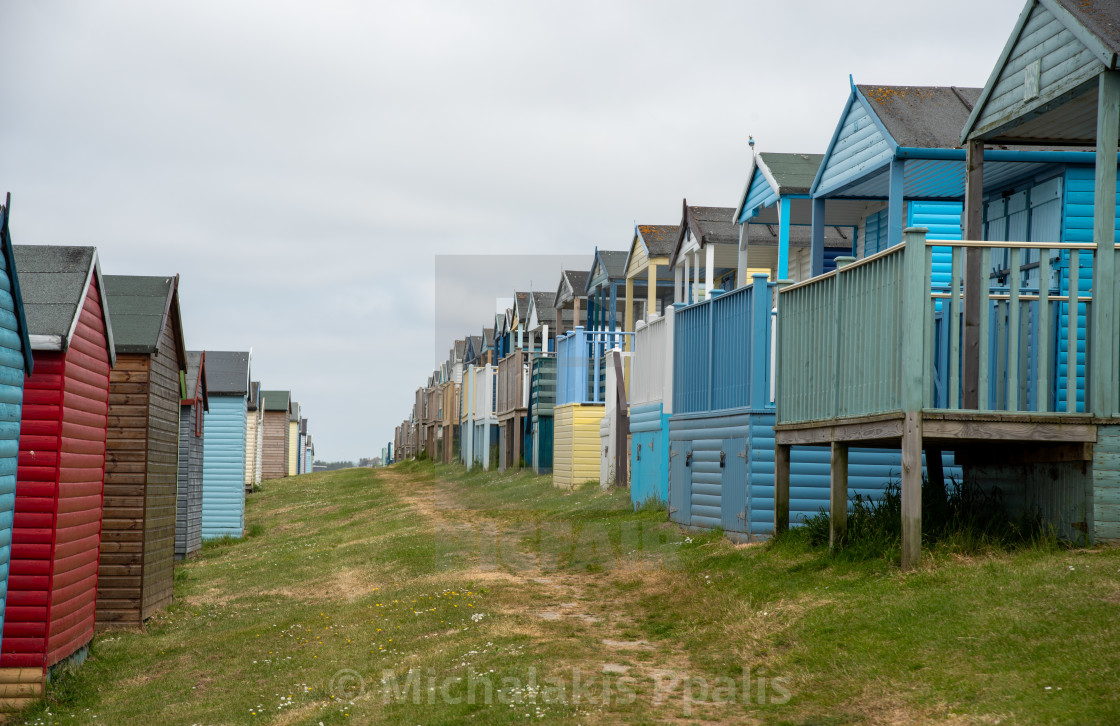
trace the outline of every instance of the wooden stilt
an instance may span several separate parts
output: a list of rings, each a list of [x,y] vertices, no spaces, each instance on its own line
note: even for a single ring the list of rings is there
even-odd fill
[[[788,530],[789,524],[789,496],[790,474],[790,445],[776,444],[775,449],[774,513],[775,518],[774,527],[774,534],[778,535]]]
[[[834,550],[843,546],[846,539],[847,527],[848,469],[848,447],[846,443],[833,441],[831,447],[830,529],[830,549]]]
[[[964,319],[962,365],[962,402],[965,409],[979,409],[980,320],[983,313],[980,287],[987,284],[986,271],[982,269],[982,249],[969,248],[965,251],[964,270],[964,288],[963,315]],[[966,186],[963,237],[967,240],[983,240],[983,153],[984,145],[982,141],[969,141],[966,153]]]
[[[904,414],[902,442],[902,470],[901,493],[902,545],[901,560],[903,571],[916,567],[920,560],[921,548],[921,529],[922,445],[921,412],[911,411]]]

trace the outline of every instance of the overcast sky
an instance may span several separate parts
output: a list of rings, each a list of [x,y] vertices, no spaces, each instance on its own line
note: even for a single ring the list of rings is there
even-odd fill
[[[685,2],[427,2],[104,2],[4,2],[0,56],[4,77],[0,116],[0,190],[13,193],[12,230],[16,244],[96,244],[105,274],[181,274],[181,300],[189,348],[253,349],[253,376],[267,388],[290,388],[308,417],[320,460],[378,455],[450,341],[436,338],[436,255],[540,255],[507,285],[490,274],[454,310],[475,334],[493,314],[493,300],[532,280],[535,289],[554,290],[560,274],[552,254],[591,258],[593,248],[626,249],[637,223],[679,223],[682,196],[701,205],[734,206],[745,179],[749,133],[763,151],[824,152],[848,94],[848,73],[859,83],[983,86],[1022,7],[1020,0]]]

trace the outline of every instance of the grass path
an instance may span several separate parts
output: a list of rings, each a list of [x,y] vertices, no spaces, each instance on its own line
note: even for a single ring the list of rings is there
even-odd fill
[[[87,664],[54,682],[46,704],[22,716],[25,723],[93,724],[596,723],[688,722],[822,724],[873,723],[1120,723],[1120,550],[1031,551],[970,557],[935,549],[918,572],[904,575],[890,562],[842,562],[798,544],[736,546],[715,535],[685,535],[657,511],[632,512],[625,492],[601,493],[594,486],[564,493],[532,474],[469,474],[459,468],[407,463],[389,470],[346,470],[271,482],[249,500],[250,538],[207,545],[201,556],[177,568],[175,605],[140,632],[99,634]]]

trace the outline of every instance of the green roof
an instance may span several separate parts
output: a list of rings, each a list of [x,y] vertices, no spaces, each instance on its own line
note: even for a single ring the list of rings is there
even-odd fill
[[[290,391],[282,390],[273,390],[271,391],[260,391],[261,405],[264,411],[276,411],[287,412],[289,407]]]
[[[779,185],[781,194],[808,193],[813,183],[824,156],[823,154],[807,154],[762,152],[758,155]]]

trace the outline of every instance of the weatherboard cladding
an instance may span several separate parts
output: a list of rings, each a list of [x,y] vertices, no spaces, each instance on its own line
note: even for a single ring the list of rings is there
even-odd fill
[[[290,395],[290,391],[262,391],[261,395],[264,414],[262,419],[263,435],[262,468],[262,479],[267,480],[287,477],[288,445],[288,412]]]
[[[208,412],[204,420],[204,451],[202,521],[202,536],[203,540],[227,536],[242,537],[244,525],[244,464],[247,408],[245,395],[219,394],[211,391]]]
[[[178,446],[182,372],[187,362],[181,351],[181,323],[172,278],[130,278],[106,276],[109,308],[126,334],[118,339],[118,358],[110,373],[109,416],[97,607],[97,626],[122,625],[139,626],[154,612],[170,604],[172,596],[177,493]],[[158,334],[151,341],[150,320],[157,320]],[[143,352],[123,353],[121,346]]]
[[[200,549],[203,475],[203,418],[206,414],[208,398],[204,370],[204,353],[200,351],[188,351],[183,390],[184,397],[180,403],[176,512],[176,532],[175,557],[182,560]]]
[[[15,278],[8,228],[7,208],[0,210],[2,217],[2,253],[0,257],[0,633],[3,628],[4,608],[7,595],[12,546],[14,512],[16,500],[20,426],[22,411],[25,372],[32,367],[30,348],[26,338],[27,330],[18,282]]]
[[[970,124],[963,127],[965,133],[984,135],[1000,129],[1016,118],[1025,118],[1065,94],[1081,91],[1090,84],[1104,67],[1102,55],[1108,56],[1110,64],[1117,51],[1117,29],[1120,24],[1120,5],[1106,0],[1048,0],[1028,3],[986,86],[979,110]],[[1096,118],[1085,118],[1066,125],[1071,129],[1094,129]],[[1021,130],[1013,129],[1010,135],[1018,136]],[[1028,93],[1028,82],[1035,87]]]
[[[669,440],[669,415],[665,413],[661,400],[653,403],[631,406],[630,414],[631,450],[630,454],[631,482],[630,487],[632,504],[637,507],[650,501],[668,504]]]
[[[66,248],[54,255],[35,252],[21,256],[17,247],[17,264],[26,258],[33,273],[21,282],[23,291],[38,301],[36,315],[28,315],[30,335],[58,334],[62,327],[56,306],[78,313],[66,351],[35,351],[34,372],[25,379],[11,560],[0,667],[46,668],[78,651],[93,639],[105,463],[109,376],[112,357],[109,324],[102,305],[102,290],[94,270],[92,249]],[[51,279],[48,261],[60,264],[60,280]],[[52,293],[65,302],[52,303]],[[36,329],[33,319],[46,326]],[[61,334],[65,339],[70,322]]]

